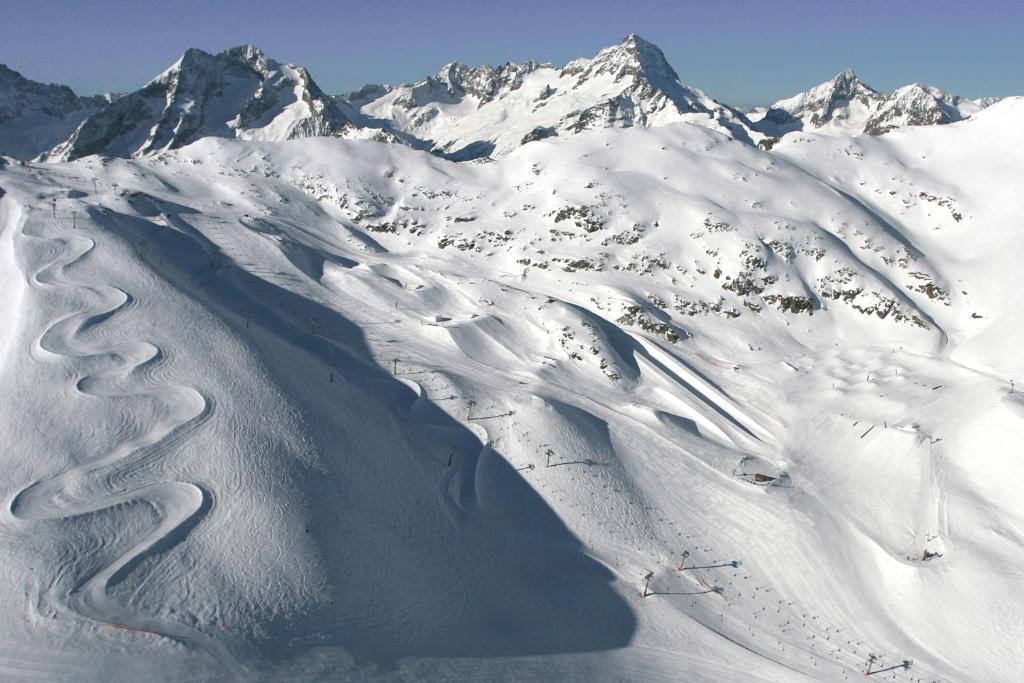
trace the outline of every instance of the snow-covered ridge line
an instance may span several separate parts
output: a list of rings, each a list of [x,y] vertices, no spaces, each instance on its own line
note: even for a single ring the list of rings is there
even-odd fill
[[[87,97],[78,96],[67,86],[34,82],[0,63],[0,155],[7,155],[23,159],[30,159],[45,152],[69,136],[83,119],[104,107],[115,97],[111,95]]]
[[[659,48],[633,33],[619,44],[602,49],[594,57],[574,59],[562,67],[533,62],[471,68],[458,62],[446,65],[437,74],[415,84],[393,87],[366,87],[352,94],[353,102],[365,114],[426,142],[435,152],[456,160],[505,155],[526,142],[609,127],[648,127],[683,121],[712,128],[738,139],[750,141],[750,123],[740,111],[718,102],[696,88],[684,85]]]
[[[916,83],[901,87],[888,94],[875,90],[861,81],[852,69],[846,69],[830,80],[807,91],[776,102],[769,108],[755,126],[758,131],[770,136],[777,136],[793,131],[804,130],[836,135],[851,135],[863,133],[880,135],[900,127],[947,124],[964,119],[999,100],[999,98],[980,98],[972,101],[936,88]]]
[[[180,147],[205,136],[277,141],[312,136],[366,138],[405,144],[456,160],[504,156],[525,143],[609,127],[649,127],[682,121],[709,128],[748,143],[802,129],[844,135],[860,133],[881,134],[901,126],[945,124],[969,116],[995,101],[991,98],[969,100],[917,83],[884,95],[861,83],[851,69],[808,91],[776,103],[755,123],[740,110],[717,101],[698,89],[684,84],[658,47],[632,33],[620,43],[560,67],[534,61],[472,67],[453,61],[418,83],[395,86],[369,85],[347,95],[329,96],[316,85],[306,68],[274,61],[252,45],[239,46],[214,55],[194,48],[140,89],[121,97],[76,98],[65,88],[32,83],[7,70],[0,70],[0,152],[28,159],[40,154],[47,160],[69,160],[92,154],[135,157]]]
[[[359,135],[352,119],[358,116],[342,102],[323,93],[303,67],[275,62],[252,45],[244,45],[213,55],[197,49],[188,49],[177,62],[140,89],[117,99],[104,109],[86,118],[72,135],[45,155],[45,160],[70,160],[93,154],[112,156],[137,157],[183,146],[203,137],[234,137],[257,140],[282,140],[300,137]]]

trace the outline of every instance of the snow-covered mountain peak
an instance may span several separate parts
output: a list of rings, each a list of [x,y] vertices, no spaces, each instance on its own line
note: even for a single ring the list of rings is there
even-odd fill
[[[80,98],[68,87],[63,85],[37,83],[26,78],[21,74],[0,63],[0,122],[17,116],[23,106],[35,106],[56,115],[63,114],[66,110],[78,106]]]
[[[899,127],[914,125],[932,125],[952,123],[976,114],[991,103],[983,100],[970,100],[934,87],[918,83],[914,83],[894,90],[880,105],[865,127],[865,133],[880,135]]]
[[[662,86],[679,82],[679,77],[668,62],[660,48],[635,34],[630,34],[619,44],[602,49],[593,57],[574,60],[565,66],[562,71],[563,75],[579,76],[580,83],[594,76],[611,73],[616,81],[629,77],[648,80],[657,85]]]
[[[846,92],[851,92],[855,89],[857,85],[862,85],[853,68],[846,68],[838,73],[827,83],[837,90],[842,90]]]
[[[254,45],[248,44],[230,48],[216,54],[210,53],[198,48],[188,48],[176,62],[163,72],[152,79],[147,85],[164,84],[180,79],[184,73],[186,79],[195,79],[199,77],[215,77],[226,72],[244,73],[252,71],[265,78],[274,71],[280,68],[280,64],[268,58],[265,53]]]
[[[0,63],[0,153],[26,159],[35,157],[67,137],[85,117],[106,105],[108,99],[102,96],[79,97],[68,86],[39,83]]]
[[[98,153],[114,156],[137,156],[180,147],[206,136],[269,140],[278,140],[318,135],[340,135],[354,127],[351,118],[339,102],[323,93],[303,67],[277,63],[253,45],[241,45],[214,55],[191,47],[171,66],[139,90],[113,102],[110,106],[88,118],[72,136],[49,153],[49,159],[72,159]]]
[[[651,127],[682,122],[703,126],[744,142],[758,141],[771,149],[773,138],[798,129],[839,135],[880,134],[899,126],[945,123],[962,119],[991,104],[993,99],[968,100],[916,82],[887,96],[865,84],[848,68],[814,88],[777,102],[753,123],[745,114],[682,82],[660,48],[632,32],[619,42],[560,67],[536,61],[473,66],[454,60],[419,82],[397,86],[371,85],[342,97],[324,94],[304,67],[276,62],[254,44],[242,44],[214,54],[193,47],[139,90],[124,97],[75,100],[70,90],[55,85],[48,96],[11,106],[20,76],[4,67],[0,74],[0,149],[24,158],[69,160],[92,154],[135,157],[176,148],[206,136],[269,140],[326,135],[400,142],[456,160],[500,157],[529,142],[604,128]],[[18,118],[19,135],[4,131],[5,110],[29,112],[27,119]],[[34,120],[44,121],[39,134],[31,133]],[[26,90],[37,92],[46,86],[35,84]]]
[[[252,44],[244,44],[227,49],[222,52],[223,55],[236,57],[255,67],[258,64],[266,63],[268,59],[267,55],[259,48]]]
[[[18,72],[11,69],[6,64],[0,64],[0,86],[8,86],[17,82],[27,80]]]
[[[483,65],[473,68],[459,62],[452,62],[444,66],[433,79],[443,85],[451,96],[460,97],[467,94],[479,98],[481,105],[490,101],[504,91],[516,90],[521,86],[524,77],[542,67],[550,68],[550,65],[538,63],[531,60],[521,64],[509,62],[499,66]]]
[[[802,121],[815,128],[862,128],[864,120],[869,116],[874,104],[883,99],[883,95],[860,81],[853,69],[845,69],[829,80],[807,91],[779,101],[772,105],[765,117],[765,121],[784,128],[799,128]]]
[[[880,135],[899,127],[914,125],[933,125],[950,123],[972,115],[992,103],[984,100],[969,100],[934,87],[915,82],[899,88],[888,94],[877,91],[861,81],[851,69],[846,69],[831,79],[809,90],[774,103],[755,128],[768,135],[779,135],[796,130],[811,130],[828,134],[849,135],[862,133]]]
[[[965,99],[957,95],[943,90],[939,88],[918,82],[915,82],[898,88],[888,95],[888,99],[923,100],[927,99],[937,101],[954,107]]]
[[[748,139],[749,121],[739,112],[722,105],[696,89],[683,85],[660,49],[632,33],[620,43],[600,50],[596,55],[573,60],[560,69],[544,63],[532,62],[470,68],[458,62],[446,64],[439,73],[415,84],[389,89],[375,87],[362,89],[353,95],[349,102],[370,119],[386,122],[392,129],[421,140],[426,146],[455,160],[503,155],[526,143],[555,136],[608,127],[648,127],[683,121],[705,126],[740,139]]]

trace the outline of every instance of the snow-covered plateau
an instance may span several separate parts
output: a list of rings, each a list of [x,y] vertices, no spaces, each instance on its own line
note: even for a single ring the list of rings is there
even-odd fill
[[[633,37],[570,65],[449,66],[423,83],[326,96],[302,67],[278,64],[250,46],[214,55],[193,51],[138,92],[96,101],[19,82],[0,102],[63,101],[49,118],[77,121],[47,148],[7,143],[0,161],[0,565],[0,678],[7,680],[437,680],[840,681],[863,678],[915,681],[1024,681],[1024,353],[1024,199],[1024,97],[976,103],[918,85],[881,96],[850,73],[750,117],[682,84],[656,47]]]

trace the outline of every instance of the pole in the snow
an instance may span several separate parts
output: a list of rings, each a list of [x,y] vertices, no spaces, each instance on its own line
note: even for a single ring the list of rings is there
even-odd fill
[[[469,399],[468,404],[468,409],[467,420],[472,420],[472,415],[473,409],[476,404],[476,399]]]
[[[53,218],[56,218],[56,212],[57,202],[56,198],[52,198],[52,206]]]
[[[98,194],[98,184],[96,179],[94,177],[93,179],[94,189],[94,193],[97,194]]]
[[[550,467],[551,465],[551,459],[554,454],[553,450],[549,449],[547,449],[545,453],[546,457],[546,467]]]
[[[450,467],[452,466],[454,453],[455,451],[455,446],[450,444],[449,449],[449,457],[447,466]]]
[[[334,380],[334,371],[336,366],[336,362],[332,360],[329,364],[330,369],[329,372],[329,380],[332,384]]]
[[[73,211],[72,213],[73,221],[73,229],[77,229],[77,213]]]
[[[676,569],[680,572],[685,571],[685,562],[689,555],[689,550],[682,552],[682,560]]]
[[[730,562],[712,565],[685,567],[686,568],[680,567],[679,571],[700,569],[721,568],[728,567],[737,568],[742,565],[742,561],[735,560]]]
[[[645,575],[643,580],[645,581],[641,597],[645,598],[649,595],[648,590],[649,584],[653,576],[653,572],[648,571]]]
[[[873,654],[869,660],[869,667],[867,672],[865,672],[865,677],[898,669],[903,669],[909,671],[913,665],[913,660],[904,660],[902,663],[873,671],[870,670],[872,665],[877,659]]]
[[[397,375],[397,370],[399,359],[394,357],[393,362],[393,375]]]

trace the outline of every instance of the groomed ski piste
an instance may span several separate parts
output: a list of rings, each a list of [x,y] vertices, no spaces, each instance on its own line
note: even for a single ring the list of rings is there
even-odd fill
[[[1011,97],[957,124],[895,131],[880,138],[790,134],[768,152],[690,124],[591,132],[528,144],[495,161],[456,164],[397,144],[317,138],[276,143],[211,139],[142,159],[87,158],[65,163],[4,162],[0,170],[0,388],[2,584],[0,591],[0,677],[11,680],[554,680],[839,681],[864,677],[904,681],[1021,681],[1024,565],[1024,422],[1021,273],[1024,100]]]

